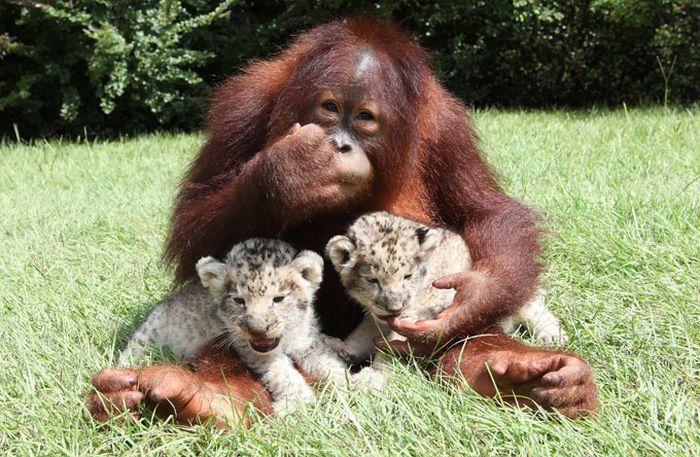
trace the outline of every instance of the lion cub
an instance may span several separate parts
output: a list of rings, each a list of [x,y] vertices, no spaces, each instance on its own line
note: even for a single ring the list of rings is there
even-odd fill
[[[326,346],[320,332],[313,304],[315,294],[321,284],[323,267],[323,259],[314,252],[306,250],[300,252],[285,242],[278,240],[254,238],[235,245],[223,263],[211,257],[203,258],[195,265],[203,286],[189,286],[158,305],[132,337],[123,356],[128,360],[144,347],[144,343],[170,346],[181,356],[190,356],[215,336],[224,334],[227,341],[250,368],[257,373],[273,397],[273,408],[279,414],[293,409],[300,403],[314,400],[314,392],[294,366],[295,362],[303,372],[325,381],[344,382],[349,376],[346,365],[333,349]]]
[[[413,321],[432,319],[452,303],[456,291],[448,289],[439,289],[432,286],[433,281],[449,274],[468,270],[472,264],[469,249],[461,236],[446,229],[428,227],[414,221],[382,212],[376,212],[361,216],[349,228],[346,235],[335,236],[327,244],[326,251],[349,295],[365,308],[368,314],[360,325],[343,342],[328,340],[347,361],[368,358],[374,352],[374,338],[382,333],[388,340],[403,339],[379,319],[396,316]],[[546,308],[541,289],[534,298],[520,309],[514,316],[505,319],[500,323],[506,332],[513,332],[519,324],[525,324],[539,341],[545,343],[562,341],[566,338],[557,318]]]

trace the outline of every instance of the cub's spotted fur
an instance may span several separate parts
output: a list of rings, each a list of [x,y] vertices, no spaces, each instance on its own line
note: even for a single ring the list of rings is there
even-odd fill
[[[323,343],[313,305],[314,296],[322,281],[323,261],[319,254],[306,250],[300,252],[283,241],[267,239],[251,239],[234,246],[223,263],[211,257],[201,258],[196,267],[202,285],[190,285],[159,304],[133,336],[124,353],[125,362],[142,352],[145,344],[169,346],[180,357],[190,357],[215,336],[223,334],[245,363],[259,375],[273,397],[275,410],[280,413],[293,409],[298,403],[313,401],[314,392],[294,366],[295,362],[303,372],[320,379],[335,382],[344,382],[348,374],[346,365],[335,352]]]
[[[400,335],[392,332],[384,322],[376,319],[397,316],[412,321],[432,319],[452,303],[456,291],[449,289],[439,289],[432,286],[433,281],[449,274],[468,270],[471,266],[471,259],[468,247],[460,235],[445,229],[427,227],[417,222],[383,212],[376,212],[362,216],[351,225],[346,234],[332,238],[326,246],[326,252],[340,276],[341,280],[349,295],[367,310],[368,314],[358,328],[349,335],[344,342],[328,339],[345,359],[362,359],[371,355],[374,349],[374,339],[381,331],[388,340],[403,339]],[[513,332],[519,324],[525,324],[539,341],[546,343],[562,341],[566,338],[558,320],[546,307],[541,289],[535,297],[514,315],[500,322],[506,332]],[[377,377],[376,384],[380,385],[383,381]],[[364,376],[378,376],[369,372]]]

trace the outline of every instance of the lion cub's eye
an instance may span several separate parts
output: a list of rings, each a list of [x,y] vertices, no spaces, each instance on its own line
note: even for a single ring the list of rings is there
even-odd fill
[[[373,284],[378,284],[379,282],[377,278],[369,277],[365,279],[370,283]]]
[[[273,298],[273,302],[278,303],[282,302],[284,300],[285,296],[276,296]]]
[[[408,274],[404,276],[405,281],[406,280],[411,279],[412,275],[413,274]]]
[[[234,302],[240,305],[245,305],[245,301],[244,299],[239,297],[236,297],[232,300],[234,300]]]

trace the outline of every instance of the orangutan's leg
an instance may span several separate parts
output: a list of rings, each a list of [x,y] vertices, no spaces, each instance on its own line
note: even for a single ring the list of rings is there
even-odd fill
[[[494,397],[498,394],[508,402],[532,407],[535,403],[546,409],[556,409],[566,416],[575,417],[596,412],[599,405],[593,371],[589,364],[577,356],[572,354],[527,346],[495,331],[487,336],[476,337],[451,349],[441,357],[437,370],[438,376],[452,379],[463,378],[471,388],[485,396]]]
[[[210,345],[195,359],[193,372],[177,365],[158,365],[135,369],[105,369],[92,378],[93,391],[88,398],[88,406],[95,420],[104,421],[115,413],[127,410],[132,417],[138,417],[138,407],[143,404],[161,417],[174,416],[178,423],[202,422],[213,418],[219,426],[236,426],[245,416],[246,408],[253,406],[264,412],[270,412],[270,398],[262,383],[253,376],[236,356],[228,354],[220,348]]]

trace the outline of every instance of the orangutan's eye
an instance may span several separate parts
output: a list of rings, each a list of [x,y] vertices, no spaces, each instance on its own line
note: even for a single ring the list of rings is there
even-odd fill
[[[286,296],[276,296],[273,298],[273,302],[275,303],[279,303],[283,301],[285,297]]]
[[[245,305],[245,301],[244,299],[239,297],[236,297],[232,300],[234,300],[234,302],[240,305]]]
[[[335,102],[328,101],[323,103],[322,107],[326,110],[334,113],[338,113],[339,112],[338,107]]]
[[[362,111],[358,113],[356,117],[359,120],[370,121],[374,119],[374,117],[370,112],[366,111]]]

